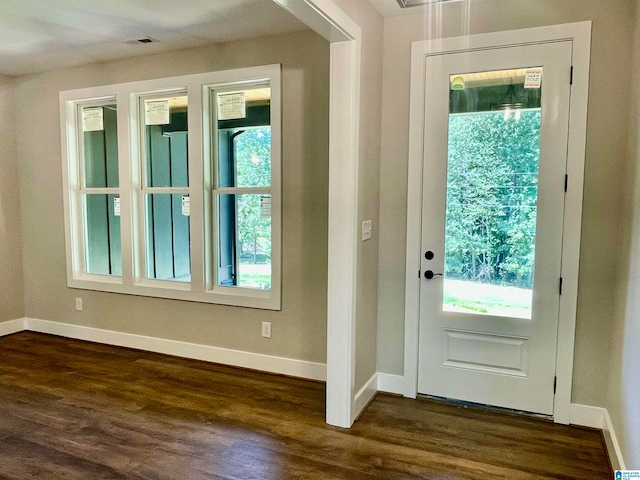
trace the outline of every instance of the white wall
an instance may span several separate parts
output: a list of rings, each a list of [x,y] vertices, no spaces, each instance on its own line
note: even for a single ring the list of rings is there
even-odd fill
[[[18,78],[16,82],[16,134],[19,156],[25,280],[25,314],[29,317],[231,349],[321,363],[326,361],[327,236],[329,44],[311,31],[76,67]],[[71,289],[66,287],[58,94],[61,90],[274,63],[282,63],[283,105],[283,280],[282,311],[272,311]],[[272,321],[272,339],[262,339],[260,326],[262,321]],[[84,298],[84,311],[75,312],[75,296]]]
[[[620,250],[619,263],[619,276],[616,288],[618,294],[610,352],[610,368],[608,388],[607,406],[627,469],[640,469],[640,272],[640,77],[640,1],[637,5],[634,44],[632,86],[630,97],[631,109],[629,125],[629,160],[626,172],[627,180],[622,184],[624,193],[623,240]]]
[[[581,255],[575,359],[572,402],[605,407],[609,365],[609,350],[614,302],[614,286],[617,272],[615,262],[609,261],[619,245],[621,191],[626,153],[630,51],[629,39],[633,29],[634,0],[618,0],[614,2],[549,0],[528,1],[514,0],[474,0],[446,4],[433,8],[430,15],[412,14],[385,18],[384,47],[381,160],[378,355],[378,371],[399,375],[403,374],[404,304],[408,127],[409,113],[410,48],[413,41],[589,20],[593,21],[592,49]]]
[[[15,124],[13,83],[9,77],[0,76],[0,322],[24,317],[23,273],[21,235],[20,197],[18,175],[18,165],[15,144]]]

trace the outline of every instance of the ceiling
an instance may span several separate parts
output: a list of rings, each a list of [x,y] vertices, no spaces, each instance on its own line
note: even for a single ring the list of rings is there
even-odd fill
[[[400,7],[398,0],[369,0],[372,5],[385,17],[392,16],[413,14],[420,13],[424,14],[429,8],[433,8],[434,6],[441,7],[446,3],[455,3],[464,0],[420,0],[425,4],[419,4],[414,0],[404,0],[408,4],[413,4],[412,6],[404,8]]]
[[[250,38],[306,30],[306,26],[282,9],[271,0],[32,0],[0,0],[0,74],[12,76],[34,73],[87,63],[188,48],[216,43],[224,43]],[[132,45],[121,42],[150,36],[160,42]]]

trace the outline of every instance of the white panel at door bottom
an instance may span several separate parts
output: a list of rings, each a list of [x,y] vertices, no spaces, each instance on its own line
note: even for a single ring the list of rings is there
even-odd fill
[[[443,358],[442,365],[444,366],[522,377],[528,377],[528,338],[488,334],[480,332],[462,331],[443,329],[444,341]]]

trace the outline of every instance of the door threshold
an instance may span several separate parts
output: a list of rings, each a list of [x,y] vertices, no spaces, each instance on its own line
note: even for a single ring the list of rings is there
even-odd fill
[[[417,394],[417,399],[426,399],[459,406],[466,408],[471,408],[514,415],[529,417],[553,422],[553,415],[548,415],[520,410],[501,407],[485,404],[471,402],[444,397],[440,397],[426,394]]]

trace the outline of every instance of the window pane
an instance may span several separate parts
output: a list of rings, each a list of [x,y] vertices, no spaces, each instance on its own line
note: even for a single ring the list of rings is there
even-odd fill
[[[271,195],[249,194],[236,195],[220,194],[218,200],[218,284],[222,285],[254,288],[267,290],[271,288]]]
[[[254,88],[236,92],[217,93],[218,137],[218,187],[271,187],[271,139],[270,116],[270,87]]]
[[[221,187],[239,187],[243,188],[260,187],[271,187],[271,127],[263,127],[231,129],[222,130],[218,132],[219,162],[219,183]]]
[[[82,107],[81,114],[81,125],[83,133],[83,144],[85,185],[88,188],[119,187],[118,170],[117,113],[115,104],[102,106]]]
[[[92,194],[83,195],[84,199],[85,255],[86,273],[120,276],[122,275],[119,195]]]
[[[461,80],[462,75],[453,75],[450,99],[448,172],[447,177],[445,260],[443,310],[450,311],[531,319],[535,253],[541,114],[539,85],[535,88],[524,88],[525,70],[506,72],[488,72],[474,75],[482,78]]]
[[[143,117],[145,124],[146,174],[146,185],[150,187],[188,187],[188,151],[187,118],[188,107],[187,95],[163,99],[145,99]]]
[[[180,194],[149,194],[145,196],[146,246],[146,278],[189,282],[191,277],[190,266],[190,249],[189,196]]]

